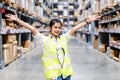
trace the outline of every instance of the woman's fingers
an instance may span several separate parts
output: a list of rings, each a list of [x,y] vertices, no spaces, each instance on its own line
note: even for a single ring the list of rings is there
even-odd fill
[[[98,21],[101,17],[102,16],[97,16],[96,18]]]
[[[9,18],[11,18],[11,14],[6,14],[5,16]]]

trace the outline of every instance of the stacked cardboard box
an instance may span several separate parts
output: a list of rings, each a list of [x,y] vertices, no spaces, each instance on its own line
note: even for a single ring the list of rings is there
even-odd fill
[[[96,50],[98,47],[98,39],[95,35],[93,39],[94,46],[93,46]]]
[[[105,53],[107,50],[107,48],[105,44],[101,44],[98,46],[98,50],[101,52]]]
[[[34,4],[33,6],[34,2],[33,0],[15,0],[15,4],[16,4],[18,8],[24,12],[26,12],[30,14],[33,14],[34,12],[33,7],[34,9]]]
[[[24,54],[28,52],[30,49],[31,45],[31,41],[29,40],[25,40],[27,41],[22,41],[22,45],[21,43],[22,47],[22,51]]]
[[[7,35],[3,35],[3,43],[2,47],[3,53],[2,51],[3,57],[3,58],[5,61],[5,65],[9,64],[11,62],[15,59],[16,59],[19,53],[17,53],[17,46],[18,48],[17,43],[17,39],[15,38],[17,38],[15,34],[9,34]]]
[[[74,16],[77,17],[78,17],[79,13],[78,11],[74,11]]]
[[[111,57],[115,60],[120,62],[120,52],[116,50],[112,50],[112,48],[110,51],[112,55]]]

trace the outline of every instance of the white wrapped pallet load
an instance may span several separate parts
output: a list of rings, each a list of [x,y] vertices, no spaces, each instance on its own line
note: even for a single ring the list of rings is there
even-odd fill
[[[68,11],[66,10],[63,11],[63,16],[66,16],[64,17],[68,16]]]
[[[70,7],[69,5],[69,9],[73,10],[74,8],[75,7],[71,5]]]
[[[63,5],[58,5],[58,10],[63,10]]]
[[[53,12],[54,17],[58,17],[58,13],[56,11],[54,14]]]

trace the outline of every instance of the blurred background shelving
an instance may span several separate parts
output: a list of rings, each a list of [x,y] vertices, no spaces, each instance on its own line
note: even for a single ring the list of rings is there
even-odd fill
[[[113,59],[114,59],[119,62],[120,62],[120,56],[119,58],[120,52],[120,37],[119,39],[120,33],[120,0],[0,0],[0,12],[1,10],[0,17],[0,46],[0,67],[3,68],[18,58],[27,53],[31,50],[35,48],[38,44],[36,44],[34,38],[33,40],[32,34],[30,30],[26,29],[21,25],[15,22],[7,20],[5,16],[6,13],[9,13],[14,14],[14,10],[17,13],[19,18],[24,21],[30,24],[34,27],[41,33],[45,35],[49,35],[49,23],[51,19],[55,18],[60,19],[63,23],[63,31],[65,32],[81,22],[85,19],[90,17],[90,16],[94,14],[96,15],[98,14],[102,16],[101,20],[93,22],[78,30],[74,36],[91,46],[95,49],[103,53],[108,55]]]

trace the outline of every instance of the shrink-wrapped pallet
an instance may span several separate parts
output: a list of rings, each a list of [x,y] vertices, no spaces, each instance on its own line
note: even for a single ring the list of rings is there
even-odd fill
[[[63,5],[58,5],[58,10],[63,10]]]
[[[74,8],[75,7],[71,5],[70,4],[69,9],[73,10]]]
[[[63,16],[68,16],[68,11],[66,10],[63,11]]]

